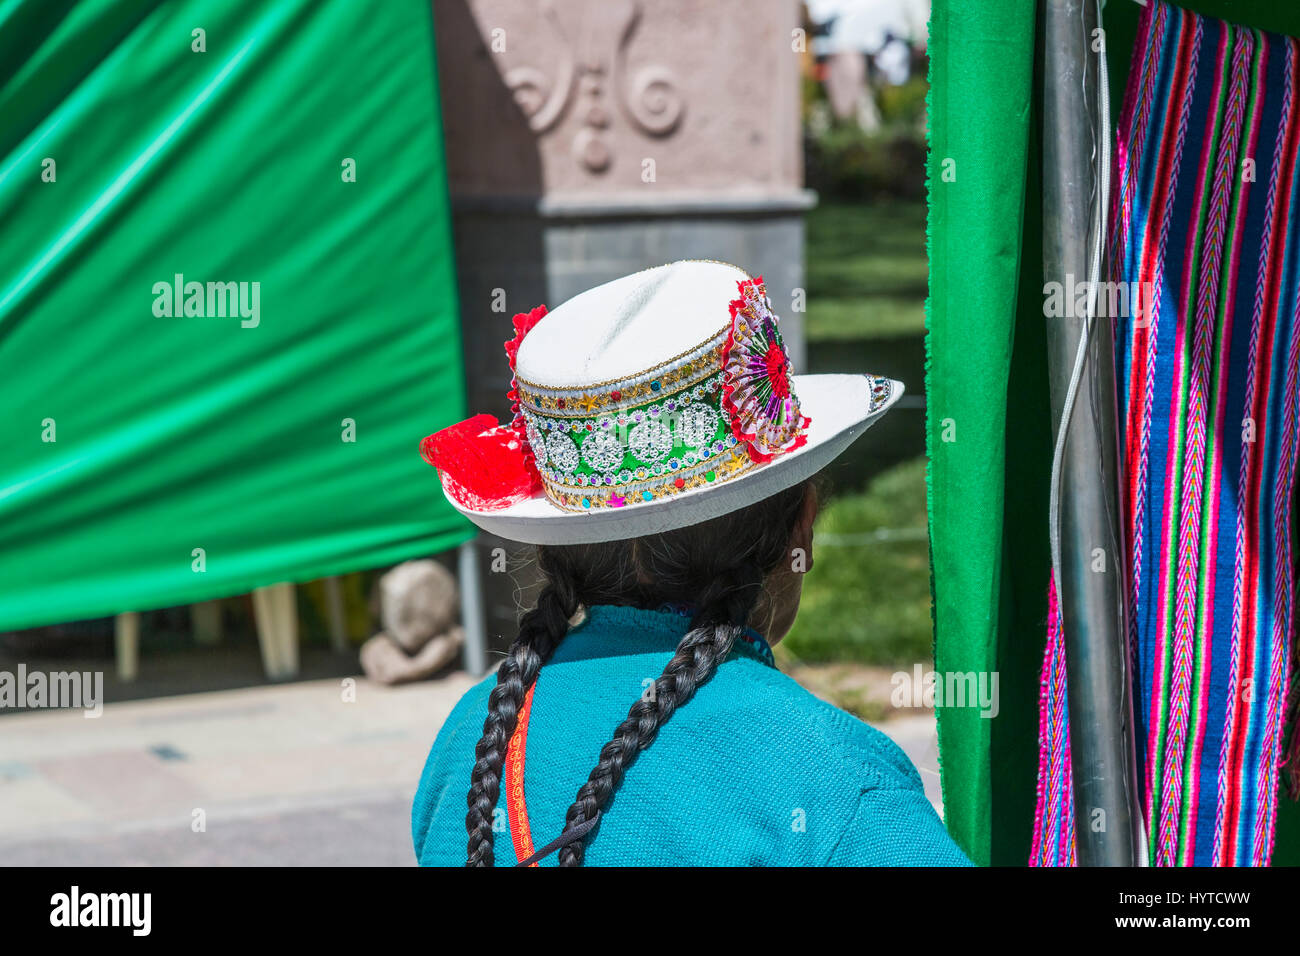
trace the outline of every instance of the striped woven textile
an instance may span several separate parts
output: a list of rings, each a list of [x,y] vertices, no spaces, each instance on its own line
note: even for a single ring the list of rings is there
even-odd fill
[[[1055,587],[1049,584],[1049,607],[1047,642],[1040,694],[1040,748],[1038,770],[1037,808],[1030,862],[1032,866],[1073,866],[1077,863],[1074,824],[1074,807],[1070,761],[1065,674],[1065,650]]]
[[[1138,308],[1115,323],[1129,591],[1128,606],[1141,786],[1150,860],[1153,865],[1268,865],[1272,851],[1293,665],[1292,513],[1298,426],[1297,385],[1300,315],[1300,89],[1300,47],[1295,39],[1226,24],[1153,0],[1142,14],[1118,131],[1117,181],[1112,212],[1112,278],[1137,291]],[[1074,862],[1063,644],[1053,597],[1041,695],[1039,795],[1031,864],[1068,865]]]

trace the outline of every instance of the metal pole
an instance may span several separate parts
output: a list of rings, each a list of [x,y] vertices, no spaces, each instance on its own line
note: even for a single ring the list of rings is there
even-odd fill
[[[1060,473],[1060,607],[1066,648],[1070,734],[1079,865],[1138,865],[1141,840],[1124,606],[1125,562],[1120,528],[1116,394],[1111,317],[1093,319],[1088,350],[1069,424]],[[1098,15],[1096,0],[1043,0],[1043,281],[1060,283],[1068,303],[1089,278],[1097,184],[1094,149],[1110,149],[1098,127],[1099,59],[1094,49]],[[1058,430],[1086,319],[1068,308],[1064,317],[1046,318],[1054,432]]]
[[[465,634],[465,668],[472,676],[479,676],[487,672],[487,641],[482,578],[480,572],[475,536],[460,546],[458,558],[459,582],[463,626]]]

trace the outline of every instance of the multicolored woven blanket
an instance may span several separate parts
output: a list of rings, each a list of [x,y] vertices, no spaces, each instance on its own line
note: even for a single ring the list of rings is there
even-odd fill
[[[1155,865],[1268,865],[1272,850],[1293,664],[1292,512],[1298,429],[1297,384],[1300,317],[1300,43],[1291,38],[1227,24],[1153,0],[1141,16],[1118,133],[1117,181],[1112,212],[1112,277],[1138,307],[1117,321],[1116,354],[1124,473],[1122,493],[1130,585],[1128,604],[1139,766],[1150,862]],[[1072,865],[1075,849],[1063,640],[1053,595],[1041,692],[1039,792],[1031,865]]]

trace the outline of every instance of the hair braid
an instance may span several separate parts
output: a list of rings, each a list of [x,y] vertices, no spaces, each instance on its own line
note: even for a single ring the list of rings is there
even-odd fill
[[[700,594],[700,602],[689,632],[681,640],[674,655],[654,685],[652,699],[639,698],[602,750],[597,764],[579,791],[566,816],[565,833],[593,819],[602,811],[637,755],[652,743],[658,731],[679,706],[690,700],[700,686],[709,680],[726,657],[754,607],[761,592],[765,569],[752,557],[717,575]],[[560,866],[582,866],[585,853],[585,839],[566,844],[559,852]]]
[[[538,597],[537,605],[521,619],[519,632],[498,671],[498,683],[489,696],[488,714],[475,752],[476,758],[467,799],[466,827],[468,838],[466,867],[494,865],[493,813],[499,797],[502,770],[509,741],[514,732],[525,694],[535,680],[542,665],[551,655],[568,630],[569,620],[577,609],[576,591],[569,575],[558,570],[548,574],[549,581]]]

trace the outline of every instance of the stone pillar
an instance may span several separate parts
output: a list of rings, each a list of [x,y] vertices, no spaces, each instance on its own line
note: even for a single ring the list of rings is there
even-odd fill
[[[553,307],[585,289],[630,272],[682,258],[722,259],[764,276],[798,371],[805,367],[802,329],[803,215],[813,198],[803,189],[799,81],[799,0],[654,0],[433,0],[448,172],[453,211],[470,409],[507,417],[508,369],[501,343],[511,336],[510,316],[542,303]],[[503,575],[487,573],[489,634],[513,636],[517,596]]]

